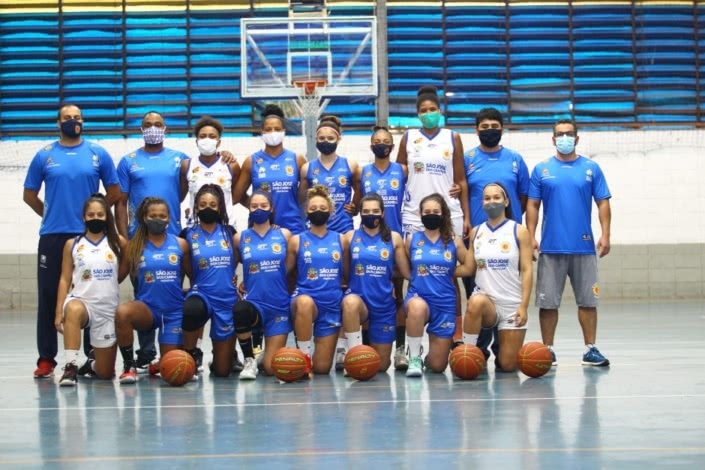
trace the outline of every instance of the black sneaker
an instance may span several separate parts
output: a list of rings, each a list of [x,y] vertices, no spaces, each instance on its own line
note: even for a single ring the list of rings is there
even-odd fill
[[[70,363],[65,365],[63,374],[58,384],[63,387],[68,387],[75,386],[77,383],[78,367],[74,364]]]
[[[196,350],[190,351],[190,352],[196,364],[198,373],[199,372],[203,372],[203,359],[204,355],[202,350],[199,348],[194,349]]]
[[[92,377],[96,375],[93,369],[92,364],[94,363],[94,359],[93,359],[89,357],[86,361],[82,366],[78,368],[77,373],[78,375],[83,377],[87,376]]]
[[[150,358],[138,355],[137,359],[134,365],[135,370],[139,374],[146,374],[150,372],[150,367],[152,360]]]
[[[464,342],[461,340],[457,340],[459,341],[454,341],[451,346],[451,351],[458,347],[459,346],[464,345]]]
[[[244,368],[244,364],[239,360],[238,356],[237,351],[235,351],[233,359],[233,365],[232,370],[235,374],[239,374]]]

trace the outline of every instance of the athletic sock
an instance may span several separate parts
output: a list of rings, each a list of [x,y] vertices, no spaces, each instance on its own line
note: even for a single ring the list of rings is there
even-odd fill
[[[476,334],[463,333],[462,337],[463,339],[464,344],[474,346],[476,346],[478,337],[480,335]]]
[[[251,336],[246,339],[238,339],[241,349],[245,358],[254,358],[253,345],[253,341]]]
[[[345,337],[338,337],[336,345],[336,349],[341,349],[346,350],[349,345],[348,341],[347,340],[347,334],[346,332]]]
[[[79,350],[65,350],[65,360],[66,364],[70,364],[77,365],[78,363],[79,356],[80,352]]]
[[[585,347],[585,353],[589,352],[591,348],[595,347],[595,345],[593,344],[586,344]]]
[[[351,350],[354,347],[362,344],[362,337],[361,330],[359,330],[355,332],[346,332],[345,334],[347,345]]]
[[[416,357],[421,355],[421,349],[422,337],[415,337],[410,336],[408,337],[409,353],[410,357]]]
[[[404,347],[406,342],[406,327],[402,325],[403,326],[397,326],[396,329],[396,346],[397,348],[402,347]]]
[[[310,340],[308,341],[297,341],[298,347],[304,354],[310,356],[311,354],[311,342]]]
[[[128,363],[132,366],[134,366],[134,354],[133,347],[131,344],[130,346],[124,347],[120,346],[119,348],[123,359],[123,363],[128,364]]]

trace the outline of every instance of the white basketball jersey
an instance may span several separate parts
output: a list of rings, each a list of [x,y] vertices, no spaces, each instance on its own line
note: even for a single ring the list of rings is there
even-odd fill
[[[222,162],[220,158],[210,165],[201,162],[199,158],[191,158],[187,174],[189,197],[189,205],[191,212],[187,225],[191,226],[193,224],[194,204],[196,194],[203,185],[208,184],[215,184],[221,187],[223,191],[225,199],[224,200],[229,220],[229,225],[235,225],[235,213],[232,201],[232,190],[233,180],[230,166]]]
[[[429,137],[422,133],[420,129],[414,129],[407,131],[406,149],[407,153],[408,177],[402,210],[402,220],[404,224],[420,225],[419,204],[423,198],[433,193],[439,193],[443,196],[450,209],[452,218],[462,217],[462,209],[459,199],[451,198],[449,194],[450,189],[454,182],[453,159],[454,148],[453,131],[441,127],[433,137]]]
[[[473,250],[477,265],[475,280],[476,285],[498,305],[517,305],[521,300],[521,281],[519,267],[519,246],[517,236],[517,224],[512,220],[507,219],[493,230],[485,222],[480,225],[473,241]]]
[[[101,309],[114,312],[117,307],[119,298],[118,275],[118,258],[109,245],[106,235],[96,244],[82,236],[72,247],[72,255],[74,264],[73,279],[73,286],[69,296],[79,298],[90,304],[99,305]]]

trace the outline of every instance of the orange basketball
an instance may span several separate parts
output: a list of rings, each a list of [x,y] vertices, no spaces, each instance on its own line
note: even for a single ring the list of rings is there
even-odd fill
[[[478,347],[471,345],[458,345],[451,353],[449,359],[450,368],[454,375],[462,379],[473,379],[477,377],[482,373],[486,366],[486,361],[483,353]]]
[[[299,380],[304,376],[306,367],[306,355],[300,350],[293,347],[283,347],[276,352],[272,358],[271,366],[276,377],[280,380],[286,382],[293,382]]]
[[[181,350],[172,350],[163,355],[160,360],[159,366],[162,379],[173,386],[180,386],[190,381],[196,372],[196,365],[194,359],[188,352]]]
[[[369,346],[365,345],[359,345],[350,349],[345,357],[345,369],[349,376],[357,380],[368,380],[376,375],[380,367],[381,359],[376,350]]]
[[[519,351],[517,358],[519,369],[527,376],[536,378],[544,375],[551,369],[552,363],[552,356],[550,350],[543,344],[539,342],[530,342],[523,345]]]

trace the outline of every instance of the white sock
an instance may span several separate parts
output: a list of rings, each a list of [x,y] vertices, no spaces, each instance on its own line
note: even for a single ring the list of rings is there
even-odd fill
[[[347,333],[345,333],[345,337],[341,337],[339,336],[337,340],[336,349],[341,349],[346,350],[350,343],[347,340]]]
[[[305,354],[310,356],[311,354],[311,342],[310,340],[308,341],[297,341],[298,344],[298,348]]]
[[[65,350],[65,360],[66,364],[70,364],[77,365],[78,363],[79,356],[80,352],[79,350]]]
[[[590,349],[596,346],[593,344],[586,344],[585,347],[585,353],[589,352]]]
[[[417,337],[407,336],[407,342],[409,349],[409,355],[412,357],[417,357],[421,355],[421,349],[422,337]]]
[[[464,344],[474,346],[477,344],[478,334],[475,334],[463,333],[463,340]]]
[[[196,347],[197,349],[201,349],[202,339],[203,338],[199,338],[197,339],[197,343]]]
[[[546,344],[545,346],[550,350],[553,350],[553,345]]]
[[[354,347],[362,344],[362,338],[361,329],[357,330],[359,331],[353,332],[346,332],[345,334],[347,345],[351,350]]]

